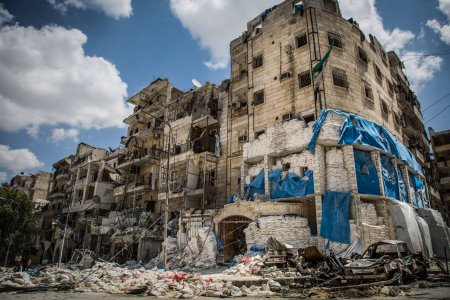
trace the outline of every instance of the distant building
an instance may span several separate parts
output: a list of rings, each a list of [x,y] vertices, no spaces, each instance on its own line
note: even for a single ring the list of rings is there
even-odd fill
[[[436,164],[440,187],[439,190],[443,204],[446,208],[447,212],[447,221],[450,217],[448,213],[450,210],[450,130],[436,132],[431,128],[429,128],[430,138],[431,140],[434,157]]]

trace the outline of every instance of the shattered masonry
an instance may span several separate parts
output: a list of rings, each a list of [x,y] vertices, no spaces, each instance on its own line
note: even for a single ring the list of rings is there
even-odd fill
[[[55,162],[47,197],[36,199],[36,216],[42,229],[35,241],[35,263],[57,262],[63,242],[64,223],[68,223],[68,236],[64,243],[63,262],[69,261],[75,249],[90,249],[102,257],[123,263],[132,260],[161,266],[163,241],[162,232],[166,196],[169,200],[170,219],[167,246],[170,263],[189,269],[207,267],[217,262],[226,262],[254,247],[263,247],[266,238],[273,235],[296,248],[311,246],[341,250],[359,235],[364,247],[381,239],[406,238],[411,248],[436,252],[441,245],[436,241],[431,228],[448,232],[440,213],[427,209],[442,207],[428,155],[429,142],[426,137],[419,101],[410,88],[400,60],[394,51],[387,52],[374,36],[362,33],[356,21],[342,19],[336,0],[307,2],[301,11],[293,10],[292,1],[285,1],[249,21],[245,33],[230,43],[231,75],[218,86],[209,82],[185,92],[173,86],[168,79],[158,78],[127,101],[134,106],[133,113],[124,120],[129,132],[120,139],[123,146],[108,151],[81,143],[75,154]],[[377,137],[367,143],[342,141],[344,125],[366,124]],[[332,40],[333,47],[319,87],[311,69],[325,56]],[[346,235],[331,240],[320,234],[332,225],[345,229]],[[330,209],[347,219],[339,223],[322,218]],[[332,206],[333,199],[345,199],[350,194],[349,207]],[[191,247],[199,251],[200,260],[183,250]],[[408,222],[403,213],[410,210],[416,222]],[[205,253],[197,245],[199,240],[208,241]],[[410,152],[400,151],[407,159],[394,151],[408,147]],[[434,245],[423,242],[429,234]],[[13,185],[22,186],[18,176]],[[399,226],[407,225],[402,233]]]

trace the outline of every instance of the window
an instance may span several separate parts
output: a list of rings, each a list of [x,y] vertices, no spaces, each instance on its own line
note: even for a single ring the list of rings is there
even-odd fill
[[[262,33],[262,24],[261,23],[257,24],[254,28],[254,35],[256,35]]]
[[[296,37],[296,48],[299,48],[304,46],[308,43],[306,34]]]
[[[305,122],[307,124],[311,122],[315,121],[315,117],[314,114],[309,115],[303,116],[303,119]]]
[[[380,69],[374,62],[374,68],[375,74],[378,80],[381,81],[382,79],[382,74]]]
[[[334,33],[328,32],[328,39],[329,45],[331,45],[333,40],[334,40],[334,47],[341,48],[343,48],[342,41],[342,39],[340,35]]]
[[[368,57],[366,52],[360,47],[358,47],[358,55],[359,59],[366,63],[367,65],[368,61]]]
[[[372,101],[374,100],[372,88],[367,84],[364,84],[364,91],[365,97],[371,100]]]
[[[260,67],[263,66],[263,57],[264,56],[260,55],[254,58],[253,59],[253,68],[255,69]]]
[[[280,81],[281,81],[283,80],[291,77],[291,73],[288,71],[289,72],[285,72],[280,75]]]
[[[243,143],[247,142],[247,131],[240,131],[238,134],[238,141],[239,143]]]
[[[299,86],[300,89],[307,86],[311,85],[311,79],[310,72],[309,70],[298,74]]]
[[[387,81],[388,87],[388,91],[390,96],[393,97],[394,91],[394,87],[392,82],[388,80]]]
[[[343,70],[337,68],[333,68],[332,74],[333,76],[333,81],[334,85],[342,87],[347,88],[349,87],[349,83],[347,79],[346,72]]]
[[[264,90],[260,90],[260,91],[255,92],[253,96],[253,105],[256,106],[264,103]]]
[[[337,11],[337,6],[335,1],[333,0],[323,0],[324,9],[325,9],[332,12],[336,13]]]
[[[397,129],[398,131],[398,127],[400,126],[400,117],[398,113],[394,112],[394,122],[395,126]]]
[[[389,116],[389,108],[386,102],[380,99],[381,104],[382,112],[383,117],[386,118]]]

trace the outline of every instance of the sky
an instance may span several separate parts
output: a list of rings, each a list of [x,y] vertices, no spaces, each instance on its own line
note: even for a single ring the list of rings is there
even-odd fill
[[[186,90],[192,87],[191,79],[218,84],[229,77],[229,42],[245,30],[247,22],[280,0],[20,0],[0,0],[0,183],[20,172],[31,173],[41,170],[51,172],[53,163],[75,152],[78,143],[83,142],[106,149],[119,146],[120,137],[126,135],[126,128],[122,121],[133,109],[125,101],[157,77],[166,77],[178,88]],[[356,19],[365,34],[373,33],[388,50],[396,50],[405,65],[407,76],[422,105],[426,127],[432,126],[436,130],[450,129],[450,47],[450,0],[339,0],[343,17]]]

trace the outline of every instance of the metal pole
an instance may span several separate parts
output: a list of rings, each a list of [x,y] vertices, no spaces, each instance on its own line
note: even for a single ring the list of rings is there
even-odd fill
[[[12,239],[12,234],[10,234],[8,246],[6,255],[5,260],[4,267],[6,271],[6,269],[7,264],[9,253],[10,247]]]
[[[68,211],[66,219],[66,223],[65,224],[63,238],[61,247],[60,252],[58,264],[58,267],[61,267],[62,258],[65,242],[66,235],[68,223],[69,218],[70,214],[70,202],[69,204]]]
[[[448,276],[449,273],[448,265],[447,252],[447,247],[444,247],[445,258],[446,264],[446,270]]]
[[[169,186],[170,164],[170,145],[171,141],[172,131],[171,125],[168,122],[166,123],[169,127],[169,133],[167,149],[167,164],[166,185],[166,201],[165,205],[164,226],[164,251],[163,255],[164,259],[164,268],[167,268],[167,255],[168,229],[169,207]]]

